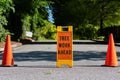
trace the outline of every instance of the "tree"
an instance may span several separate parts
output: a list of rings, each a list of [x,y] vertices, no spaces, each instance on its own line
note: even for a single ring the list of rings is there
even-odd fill
[[[5,38],[8,33],[9,35],[9,31],[4,29],[4,26],[6,26],[8,22],[7,19],[9,16],[9,14],[11,11],[14,12],[14,5],[12,1],[13,0],[0,0],[0,42],[5,41]]]
[[[9,19],[8,18],[9,22],[8,26],[9,26],[11,27],[7,27],[10,31],[11,32],[15,34],[12,38],[14,40],[16,40],[20,38],[25,38],[25,34],[23,34],[27,31],[29,31],[33,32],[33,34],[35,33],[37,29],[45,25],[45,21],[43,20],[47,20],[48,13],[46,9],[47,5],[48,7],[51,2],[50,1],[42,0],[13,0],[13,1],[15,5],[15,13],[11,13]]]
[[[1,26],[6,25],[7,25],[7,19],[6,18],[8,17],[9,13],[11,10],[14,11],[14,7],[12,6],[14,6],[12,0],[0,0],[0,24]]]
[[[119,21],[120,21],[119,17],[120,19],[120,12],[119,14],[120,6],[119,7],[120,3],[118,0],[113,0],[115,1],[111,0],[95,0],[93,1],[94,3],[93,2],[94,8],[93,8],[89,10],[94,10],[91,12],[93,13],[93,11],[97,11],[95,12],[97,13],[94,13],[93,17],[90,18],[92,22],[93,25],[96,21],[97,24],[95,24],[100,26],[100,34],[103,35],[103,28],[106,27],[116,25],[120,25]]]
[[[104,27],[106,27],[114,25],[120,25],[120,2],[117,0],[112,1],[114,0],[75,0],[77,1],[71,0],[68,1],[64,0],[66,1],[61,0],[57,0],[53,6],[54,11],[55,23],[57,25],[72,25],[75,27],[73,28],[78,28],[78,29],[74,29],[76,30],[80,30],[79,29],[79,27],[83,27],[84,28],[85,26],[90,24],[94,26],[98,26],[100,29],[100,34],[103,35],[102,32]]]

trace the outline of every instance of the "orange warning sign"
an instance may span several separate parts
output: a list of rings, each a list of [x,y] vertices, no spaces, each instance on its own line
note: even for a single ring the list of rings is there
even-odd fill
[[[57,67],[60,67],[61,65],[66,64],[70,66],[71,68],[73,64],[73,59],[72,46],[72,26],[68,26],[68,31],[62,31],[62,27],[60,26],[58,26],[57,29]]]
[[[67,60],[65,59],[70,60],[72,59],[72,32],[58,32],[58,39],[57,46],[58,52],[57,50],[58,55],[58,59],[61,60]]]

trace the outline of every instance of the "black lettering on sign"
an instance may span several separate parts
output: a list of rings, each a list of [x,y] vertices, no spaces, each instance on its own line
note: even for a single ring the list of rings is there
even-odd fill
[[[72,54],[72,51],[70,50],[58,50],[58,54],[63,54],[61,55],[66,54],[70,54],[68,55]]]
[[[58,50],[58,54],[61,54],[60,50]]]
[[[69,50],[69,55],[73,54],[72,53],[72,50]]]
[[[69,41],[69,36],[60,36],[60,41]]]
[[[65,54],[65,50],[58,50],[58,54]]]
[[[66,50],[66,54],[69,54],[70,55],[72,51],[70,50]]]
[[[59,47],[63,47],[62,48],[66,47],[70,47],[70,43],[59,43]]]

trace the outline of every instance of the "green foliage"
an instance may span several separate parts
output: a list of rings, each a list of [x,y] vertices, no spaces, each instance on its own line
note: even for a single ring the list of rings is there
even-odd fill
[[[46,21],[48,14],[46,9],[46,5],[47,7],[50,3],[50,1],[42,0],[35,0],[37,1],[33,0],[28,1],[30,0],[26,1],[27,4],[27,2],[29,3],[28,6],[30,7],[25,10],[23,8],[24,13],[22,13],[21,12],[22,17],[21,22],[22,20],[22,31],[23,29],[22,33],[23,31],[22,36],[22,38],[26,38],[25,33],[26,31],[30,31],[33,32],[33,39],[38,40],[42,39],[46,39],[46,36],[47,32],[51,32],[49,31],[45,31],[47,29],[52,25],[53,27],[53,25]],[[25,3],[23,3],[24,1],[22,0],[23,1],[21,1],[23,5]],[[44,32],[43,34],[41,30],[43,30]],[[20,2],[16,3],[19,4],[19,3]],[[20,11],[22,12],[22,10]],[[46,32],[46,35],[45,33]]]
[[[48,40],[51,39],[56,39],[56,29],[55,25],[54,25],[51,23],[45,20],[44,21],[44,26],[40,27],[41,26],[36,27],[33,33],[35,33],[33,35],[33,39],[38,40],[38,41],[48,39]]]
[[[19,18],[21,22],[22,23],[15,23],[15,25],[19,25],[18,24],[22,26],[22,34],[21,38],[23,39],[27,38],[26,35],[26,31],[29,31],[33,33],[33,39],[38,40],[43,39],[50,38],[52,37],[46,37],[47,32],[51,32],[50,31],[43,31],[49,28],[51,26],[52,26],[54,25],[46,21],[48,16],[48,11],[47,13],[46,7],[49,6],[50,2],[51,4],[51,1],[41,0],[14,0],[16,12],[15,15],[16,13],[16,17],[20,17]],[[44,33],[42,33],[42,31],[46,32],[46,34]],[[53,33],[49,33],[51,34]]]
[[[27,14],[28,15],[23,15],[22,24],[23,22],[22,27],[22,38],[21,36],[22,39],[26,38],[26,31],[30,31],[30,26],[31,26],[30,22],[31,20],[31,16]]]
[[[5,35],[9,33],[10,32],[6,30],[2,27],[6,24],[5,28],[8,28],[10,31],[11,32],[15,33],[15,36],[13,37],[22,38],[22,39],[26,38],[26,31],[34,32],[33,33],[33,38],[37,40],[46,39],[55,39],[56,37],[56,27],[51,23],[47,21],[46,22],[48,15],[48,11],[47,13],[46,7],[50,5],[51,3],[51,1],[43,0],[0,0],[0,24],[2,28],[0,31],[1,36],[0,34],[1,41],[5,41],[3,40]],[[19,28],[19,32],[17,32],[18,30]],[[7,26],[8,23],[9,25]],[[13,3],[14,1],[14,5]],[[8,22],[9,19],[9,23]],[[13,13],[14,12],[16,13]],[[20,36],[22,37],[19,37]]]
[[[5,16],[1,15],[0,16],[0,23],[3,27],[3,25],[7,25],[7,22],[9,21],[7,21]]]
[[[97,38],[97,32],[98,28],[97,27],[92,25],[93,24],[88,24],[85,26],[80,26],[77,28],[75,28],[75,30],[73,38],[76,39],[83,39],[81,40],[89,39],[93,39]],[[79,33],[79,34],[78,35],[78,33]],[[76,36],[76,34],[77,34],[77,35]]]
[[[43,26],[41,30],[43,30],[44,32],[42,32],[46,39],[56,39],[56,26],[49,22],[47,21],[45,21],[45,26]],[[45,30],[45,31],[44,31]]]
[[[8,15],[9,17],[9,12],[12,11],[14,12],[15,11],[13,5],[14,7],[12,0],[0,0],[0,42],[4,42],[7,34],[11,34],[10,33],[8,30],[4,29],[4,27],[2,26],[7,25],[8,21],[7,20]]]
[[[3,25],[7,25],[7,19],[6,18],[9,14],[10,10],[14,11],[14,9],[13,5],[12,0],[0,0],[0,23],[3,27]]]
[[[17,35],[18,37],[16,38],[26,38],[25,33],[27,31],[29,31],[33,33],[33,39],[37,40],[52,39],[56,39],[56,26],[51,23],[47,21],[48,13],[46,9],[47,6],[51,5],[52,1],[53,2],[52,7],[53,5],[55,24],[58,25],[73,25],[74,29],[74,39],[92,39],[97,38],[98,29],[101,29],[100,32],[104,26],[105,27],[117,25],[118,27],[120,24],[120,4],[119,0],[76,0],[0,0],[0,24],[2,28],[0,31],[0,36],[4,36],[8,32],[6,29],[6,25],[10,32],[14,32],[16,37]],[[4,41],[2,38],[4,38],[5,37],[1,37],[2,41]],[[5,27],[4,29],[3,31],[3,27]],[[19,31],[19,32],[16,31],[20,30]],[[14,5],[13,3],[14,1]],[[8,27],[7,25],[8,23]],[[22,32],[22,36],[21,34]]]
[[[58,0],[56,1],[52,0],[56,3],[53,6],[54,11],[55,23],[57,25],[73,25],[74,27],[74,34],[75,32],[74,37],[78,38],[76,39],[80,38],[77,36],[78,34],[77,32],[82,35],[82,39],[84,35],[85,40],[86,39],[89,39],[89,36],[87,35],[91,35],[84,32],[87,31],[91,31],[93,28],[97,28],[95,27],[96,25],[99,30],[100,28],[100,32],[102,32],[104,27],[107,27],[117,25],[117,26],[120,25],[120,4],[119,0],[113,0],[115,1],[111,0],[79,0],[73,1],[75,0],[68,0],[70,1],[66,0],[65,1],[61,0]],[[90,25],[89,24],[93,25],[93,26],[92,29],[86,26]],[[95,38],[93,37],[91,36],[91,38]],[[96,32],[96,29],[95,30],[94,32]],[[78,31],[81,30],[83,31]],[[79,26],[80,25],[82,26]]]
[[[0,42],[5,42],[6,36],[7,35],[11,33],[7,30],[5,30],[1,25],[0,27]]]
[[[96,38],[99,40],[104,40],[105,38],[105,36],[100,36]]]

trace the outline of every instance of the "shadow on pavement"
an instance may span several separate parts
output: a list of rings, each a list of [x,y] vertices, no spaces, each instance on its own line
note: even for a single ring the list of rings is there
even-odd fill
[[[33,52],[23,53],[14,53],[14,57],[15,61],[56,61],[56,52],[52,52],[42,51],[31,51]]]
[[[14,60],[19,62],[22,61],[54,61],[55,63],[56,59],[56,52],[48,51],[34,51],[30,52],[26,52],[28,53],[24,52],[20,53],[16,53],[12,54],[14,55]],[[97,61],[101,60],[105,60],[106,54],[106,52],[91,51],[73,51],[73,57],[74,61],[86,60]],[[120,57],[120,52],[117,52],[117,56]],[[2,54],[0,54],[0,59],[2,59]],[[119,60],[120,62],[120,59]]]
[[[106,56],[106,52],[102,52],[94,51],[74,51],[73,58],[74,56],[74,61],[84,60],[88,60],[95,61],[105,60]],[[117,52],[118,60],[119,62],[120,60],[120,52]]]
[[[83,60],[90,60],[94,61],[105,60],[105,56],[106,56],[105,52],[101,52],[93,51],[74,51],[74,55],[73,58],[74,56],[74,61]]]

